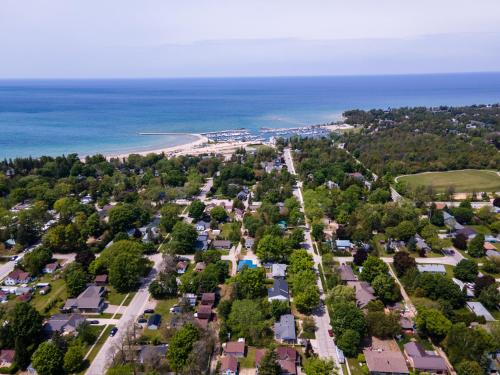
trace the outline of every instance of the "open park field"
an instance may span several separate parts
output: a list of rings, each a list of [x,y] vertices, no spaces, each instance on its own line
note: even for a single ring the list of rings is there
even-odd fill
[[[452,185],[457,193],[486,192],[500,192],[500,176],[496,171],[488,170],[459,170],[457,171],[435,172],[426,172],[418,174],[400,176],[396,178],[396,181],[402,181],[407,183],[410,187],[425,186],[432,186],[436,192],[443,192]]]

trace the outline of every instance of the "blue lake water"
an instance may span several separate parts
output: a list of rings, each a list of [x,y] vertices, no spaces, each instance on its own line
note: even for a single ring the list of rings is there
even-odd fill
[[[244,127],[253,130],[263,127],[287,127],[330,122],[338,119],[344,110],[356,108],[367,109],[406,106],[462,105],[500,103],[500,73],[474,74],[332,77],[256,78],[159,79],[135,80],[0,80],[0,157],[54,155],[73,152],[84,154],[99,152],[108,153],[148,149],[185,143],[187,136],[139,136],[138,132],[188,132],[192,133]]]

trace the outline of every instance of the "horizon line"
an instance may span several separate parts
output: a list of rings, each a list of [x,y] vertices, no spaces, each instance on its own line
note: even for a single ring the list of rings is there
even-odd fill
[[[500,74],[500,70],[493,70],[491,71],[473,71],[451,72],[406,73],[382,73],[378,74],[374,73],[360,74],[323,74],[313,75],[255,75],[203,76],[171,76],[117,77],[31,77],[12,77],[8,78],[0,77],[0,81],[43,81],[45,80],[56,81],[73,80],[71,81],[100,80],[173,80],[206,79],[250,79],[273,78],[330,78],[334,77],[338,78],[359,77],[380,77],[425,76],[450,75],[481,74]]]

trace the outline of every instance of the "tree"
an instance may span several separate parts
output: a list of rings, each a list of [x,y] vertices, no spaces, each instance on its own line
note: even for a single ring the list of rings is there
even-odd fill
[[[16,351],[15,358],[15,362],[21,369],[25,369],[29,365],[31,356],[35,347],[36,343],[38,343],[41,336],[43,318],[34,307],[24,301],[16,304],[13,311],[12,322],[12,334],[14,338]]]
[[[264,268],[256,268],[252,269],[248,268],[243,268],[234,279],[236,287],[238,298],[243,299],[247,298],[252,299],[259,298],[265,295],[266,291],[266,287],[265,282],[266,278]]]
[[[425,273],[421,273],[416,276],[414,284],[419,294],[434,300],[440,300],[440,299],[448,301],[454,308],[459,308],[463,306],[465,302],[465,297],[463,293],[457,285],[452,280],[445,276],[440,274]]]
[[[169,349],[167,352],[167,358],[169,365],[175,372],[179,372],[186,366],[187,360],[195,342],[199,337],[199,333],[197,328],[192,324],[190,323],[185,325],[174,334],[169,344]]]
[[[387,274],[388,272],[388,267],[385,262],[378,258],[373,256],[368,256],[367,260],[363,264],[363,269],[361,273],[361,279],[367,281],[371,283],[378,275]]]
[[[400,240],[406,241],[408,240],[416,234],[416,228],[415,224],[411,221],[401,221],[396,227],[392,228],[392,235],[396,238]]]
[[[275,320],[279,319],[281,315],[288,314],[290,311],[289,302],[287,301],[273,300],[270,303],[270,307],[271,315],[273,316]]]
[[[41,344],[33,354],[32,359],[33,368],[41,375],[60,375],[63,371],[63,354],[57,346],[50,341],[46,341]]]
[[[463,250],[467,249],[467,237],[465,234],[461,233],[458,233],[452,240],[452,242],[455,247],[461,250]]]
[[[165,232],[170,233],[177,222],[181,220],[179,216],[180,210],[178,205],[172,204],[168,204],[163,207],[161,211],[162,216],[160,220],[160,226]]]
[[[353,261],[355,265],[360,266],[367,260],[368,256],[368,255],[367,251],[360,249],[354,254],[353,259]]]
[[[258,243],[256,254],[261,260],[266,261],[281,261],[285,259],[290,253],[290,249],[285,246],[283,239],[277,236],[269,235],[264,235]]]
[[[161,272],[156,280],[151,283],[149,287],[149,291],[153,297],[153,298],[157,299],[161,299],[169,297],[177,296],[177,282],[176,275],[172,273]]]
[[[40,246],[34,250],[30,253],[26,254],[23,258],[22,263],[22,268],[33,275],[36,276],[42,273],[44,266],[51,261],[52,257],[52,251],[44,246]]]
[[[343,304],[345,305],[340,305],[335,308],[331,316],[331,320],[332,328],[336,335],[339,336],[343,334],[346,330],[351,329],[357,332],[361,335],[364,335],[366,328],[366,324],[365,317],[362,311],[357,308],[355,304]]]
[[[327,303],[334,307],[338,304],[344,304],[352,302],[356,300],[354,288],[344,285],[336,285],[332,290],[328,292],[326,299]]]
[[[68,373],[74,373],[78,372],[81,368],[83,364],[85,355],[83,348],[79,345],[71,345],[68,349],[64,356],[63,366],[64,370]]]
[[[178,254],[184,254],[193,252],[194,248],[198,235],[197,231],[191,224],[180,221],[175,224],[171,233],[171,240],[168,245],[171,252]]]
[[[475,279],[474,284],[474,292],[476,297],[480,297],[479,296],[482,290],[488,287],[496,282],[494,277],[493,277],[489,275],[485,275],[481,276],[477,276]]]
[[[79,207],[79,203],[75,198],[71,197],[65,197],[57,200],[54,204],[54,210],[60,214],[60,221],[68,223]]]
[[[203,215],[205,208],[205,204],[199,200],[194,200],[189,207],[189,216],[193,218],[195,220],[200,220],[203,216]]]
[[[93,261],[95,260],[95,256],[93,252],[89,249],[85,248],[76,254],[75,261],[76,262],[80,264],[84,270],[88,270],[88,268]]]
[[[259,365],[259,375],[281,375],[281,368],[277,360],[276,352],[273,350],[267,350],[265,354],[262,358]]]
[[[138,284],[141,277],[145,275],[147,267],[145,263],[145,259],[141,255],[133,253],[119,253],[113,260],[109,267],[109,282],[120,293],[132,291]]]
[[[129,229],[140,219],[141,215],[140,209],[130,204],[124,204],[122,205],[117,205],[110,209],[108,222],[111,229],[114,234],[121,232],[125,232]]]
[[[466,259],[462,259],[456,266],[453,270],[454,275],[456,278],[465,282],[473,282],[476,277],[478,273],[478,267],[476,262],[472,260]]]
[[[231,312],[227,320],[227,324],[234,338],[235,337],[243,337],[247,339],[250,344],[254,344],[260,338],[264,335],[269,325],[269,323],[264,315],[262,311],[262,307],[259,301],[247,299],[235,300],[232,305]]]
[[[494,348],[493,339],[488,332],[481,328],[469,328],[463,323],[457,323],[452,326],[442,344],[446,351],[451,362],[455,364],[462,362],[463,360],[480,361],[483,354],[490,351]]]
[[[399,316],[393,313],[387,314],[383,311],[370,311],[366,316],[366,320],[368,328],[369,333],[372,335],[382,339],[387,338],[392,338],[400,332],[401,328],[399,321]]]
[[[97,335],[88,321],[87,321],[80,323],[77,329],[78,334],[78,338],[83,344],[90,345],[94,344],[97,339]]]
[[[311,284],[302,292],[295,295],[294,299],[295,305],[300,313],[310,313],[313,309],[317,307],[320,301],[320,296],[319,291],[317,285]]]
[[[210,212],[210,217],[220,223],[226,221],[226,220],[228,217],[226,210],[221,206],[215,206]]]
[[[348,329],[340,335],[336,342],[338,347],[349,357],[354,357],[357,353],[361,338],[360,334],[358,332],[351,329]]]
[[[457,372],[457,375],[484,375],[484,369],[475,361],[461,361],[456,368]]]
[[[289,246],[294,249],[297,249],[301,247],[301,243],[304,242],[304,231],[300,228],[294,228],[291,233],[288,239]]]
[[[88,280],[88,274],[84,271],[79,263],[73,263],[68,266],[64,273],[64,279],[66,283],[69,296],[74,297],[78,296],[82,291],[86,289],[87,284]]]
[[[317,357],[309,357],[304,361],[303,365],[303,369],[306,375],[336,375],[337,371],[335,370],[334,363],[328,360],[323,360]]]
[[[469,207],[455,207],[450,209],[451,213],[460,224],[469,224],[471,221],[474,215],[473,210]]]
[[[443,313],[436,309],[430,308],[419,308],[418,313],[416,321],[417,329],[424,334],[431,337],[439,339],[443,338],[447,334],[453,324],[445,317]]]
[[[484,248],[484,242],[485,238],[484,235],[479,233],[472,239],[469,242],[467,249],[470,256],[477,258],[484,256],[485,251]]]
[[[322,241],[324,238],[324,225],[321,223],[313,223],[311,233],[315,241]]]
[[[396,271],[398,277],[399,277],[403,276],[406,272],[407,270],[411,269],[416,268],[416,262],[414,258],[410,256],[411,255],[407,252],[403,251],[399,251],[394,255],[394,259],[393,264]]]
[[[495,310],[500,303],[500,293],[497,288],[496,285],[490,285],[482,290],[478,298],[481,303],[487,308],[493,310]]]
[[[400,291],[399,287],[391,276],[387,274],[380,274],[374,278],[371,284],[377,296],[383,301],[387,303],[394,302],[400,299]]]
[[[304,249],[296,250],[291,254],[289,261],[289,265],[287,271],[290,275],[298,272],[302,270],[311,270],[314,265],[311,255]]]

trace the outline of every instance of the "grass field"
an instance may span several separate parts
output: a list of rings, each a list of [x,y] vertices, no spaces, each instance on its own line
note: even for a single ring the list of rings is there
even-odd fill
[[[448,187],[453,186],[456,193],[487,192],[496,192],[500,191],[500,177],[495,171],[487,170],[457,170],[459,171],[435,172],[427,172],[418,174],[401,176],[397,177],[397,181],[401,181],[407,183],[410,187],[425,186],[432,186],[438,192],[445,192]]]

